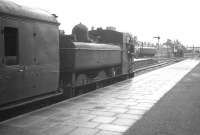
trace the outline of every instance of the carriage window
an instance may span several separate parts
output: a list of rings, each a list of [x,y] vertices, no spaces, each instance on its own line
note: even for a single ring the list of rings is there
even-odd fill
[[[18,29],[16,28],[9,27],[5,27],[4,30],[4,37],[5,53],[5,64],[8,65],[15,65],[19,64],[19,58],[18,54],[19,56],[18,49],[19,51],[18,44]]]

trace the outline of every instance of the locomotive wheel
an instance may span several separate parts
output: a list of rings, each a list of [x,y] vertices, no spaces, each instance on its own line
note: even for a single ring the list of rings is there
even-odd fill
[[[87,84],[87,76],[85,74],[82,74],[78,75],[78,76],[76,80],[76,86],[81,86]]]
[[[105,72],[104,71],[100,71],[98,74],[98,76],[94,79],[98,80],[102,80],[107,78],[107,76]]]
[[[110,68],[106,70],[106,75],[110,77],[114,77],[116,74],[115,68]]]

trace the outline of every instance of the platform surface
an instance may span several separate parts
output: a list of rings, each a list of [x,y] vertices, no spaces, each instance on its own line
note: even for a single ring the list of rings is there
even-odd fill
[[[168,93],[172,92],[174,86],[186,75],[199,64],[199,60],[195,59],[188,59],[172,65],[147,73],[128,80],[123,81],[104,88],[101,88],[97,90],[79,97],[68,100],[34,111],[0,123],[0,135],[109,135],[136,134],[148,135],[152,129],[156,128],[153,126],[148,126],[146,123],[150,124],[154,124],[154,118],[150,116],[146,118],[153,108],[163,100]],[[145,128],[145,130],[141,127],[153,127],[151,128]],[[165,134],[159,130],[158,135],[160,133]],[[171,109],[172,112],[177,110]],[[164,108],[168,108],[167,104]],[[164,126],[160,129],[164,130]],[[152,131],[152,135],[156,132]],[[155,117],[159,118],[159,116],[153,116]],[[147,119],[145,123],[145,118]]]
[[[140,119],[128,129],[124,135],[199,135],[200,133],[200,127],[199,129],[200,121],[200,64],[199,64],[190,72],[161,98],[149,111],[145,113],[141,119]]]

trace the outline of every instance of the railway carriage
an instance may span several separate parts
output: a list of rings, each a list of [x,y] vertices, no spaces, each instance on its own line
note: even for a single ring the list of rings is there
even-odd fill
[[[26,8],[9,1],[5,0],[1,0],[0,3],[0,106],[6,106],[14,102],[18,102],[22,103],[27,100],[31,100],[38,97],[54,93],[59,90],[59,53],[58,49],[59,45],[59,32],[58,28],[59,24],[56,19],[55,16],[43,11]]]

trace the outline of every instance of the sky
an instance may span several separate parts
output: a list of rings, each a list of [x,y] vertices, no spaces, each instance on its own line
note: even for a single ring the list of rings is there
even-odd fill
[[[72,28],[77,24],[81,22],[86,25],[90,30],[92,26],[95,28],[100,27],[105,28],[108,26],[114,26],[118,31],[131,33],[133,35],[138,37],[138,40],[148,42],[156,43],[158,41],[152,37],[156,36],[160,36],[161,38],[160,42],[164,42],[168,39],[174,40],[178,39],[180,42],[186,46],[200,46],[200,1],[198,0],[11,0],[19,4],[34,8],[38,8],[43,9],[58,16],[58,20],[61,24],[59,29],[65,30],[65,34],[71,34]]]

